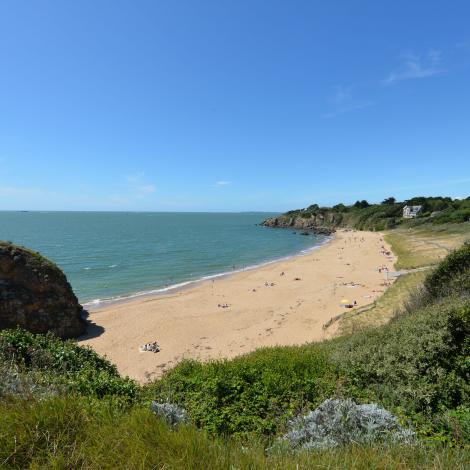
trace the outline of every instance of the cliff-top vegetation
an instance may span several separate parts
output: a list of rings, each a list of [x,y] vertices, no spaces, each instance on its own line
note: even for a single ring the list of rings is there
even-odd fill
[[[332,207],[321,207],[316,204],[312,204],[306,208],[288,211],[277,218],[280,226],[293,224],[296,219],[304,220],[311,219],[314,226],[331,228],[342,227],[348,227],[363,230],[386,230],[401,226],[415,227],[424,224],[430,224],[437,225],[451,223],[462,223],[470,220],[470,197],[463,199],[453,199],[449,197],[417,197],[404,201],[399,202],[394,197],[390,197],[378,204],[371,204],[365,200],[357,201],[351,205],[338,204]],[[422,206],[421,210],[414,219],[403,219],[403,209],[406,205],[411,206]]]

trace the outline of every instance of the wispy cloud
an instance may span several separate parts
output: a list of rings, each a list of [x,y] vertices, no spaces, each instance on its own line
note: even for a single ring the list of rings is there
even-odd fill
[[[337,86],[333,95],[330,100],[333,108],[330,112],[324,114],[323,118],[332,118],[338,115],[362,109],[373,106],[374,102],[367,100],[356,99],[352,94],[353,86],[346,87],[342,86]]]
[[[425,78],[436,75],[442,72],[441,63],[442,63],[441,52],[437,50],[430,50],[426,55],[407,54],[402,56],[402,63],[400,67],[389,75],[383,82],[383,84],[389,86],[405,80]]]
[[[227,186],[231,184],[231,181],[230,181],[220,180],[222,181],[218,181],[214,184],[216,185],[214,186],[221,187]]]

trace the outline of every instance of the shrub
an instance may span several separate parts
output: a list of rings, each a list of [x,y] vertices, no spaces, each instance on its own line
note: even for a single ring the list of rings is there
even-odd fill
[[[88,347],[82,347],[69,340],[65,341],[51,334],[44,335],[30,333],[20,329],[14,330],[4,330],[0,332],[0,359],[15,366],[23,375],[34,372],[37,380],[40,376],[42,381],[71,392],[85,395],[101,397],[108,395],[117,395],[127,399],[134,399],[138,396],[139,387],[134,381],[120,376],[115,366]]]
[[[424,287],[431,297],[435,299],[454,294],[460,295],[465,294],[470,294],[470,243],[466,242],[461,248],[456,250],[446,257],[430,275],[425,279]]]
[[[62,390],[56,385],[43,380],[41,375],[36,373],[28,373],[22,372],[15,364],[2,364],[0,367],[0,398],[9,398],[32,399],[30,398],[41,399],[48,398],[59,394]]]
[[[281,439],[294,449],[319,450],[343,446],[353,443],[366,444],[383,441],[396,442],[410,442],[415,435],[411,430],[402,428],[398,423],[397,418],[387,411],[374,404],[357,405],[351,399],[339,400],[327,399],[318,408],[304,416],[297,417],[289,423],[289,430]]]
[[[175,426],[179,424],[188,422],[187,411],[177,405],[168,402],[164,403],[160,403],[153,401],[150,408],[156,415],[164,419],[167,424],[171,426]]]
[[[349,390],[362,399],[371,399],[389,407],[402,407],[409,413],[434,413],[443,408],[453,408],[463,403],[468,403],[470,396],[470,385],[468,381],[469,330],[470,306],[466,301],[449,301],[432,305],[412,314],[400,316],[387,325],[340,339],[325,345],[331,352],[332,357],[341,367],[348,378]]]
[[[317,345],[305,347],[268,348],[228,361],[215,361],[204,364],[193,361],[184,361],[151,385],[149,391],[151,396],[161,401],[171,401],[186,409],[192,422],[214,434],[244,434],[253,433],[271,435],[283,429],[287,420],[303,410],[318,404],[332,394],[336,387],[337,376],[330,362]]]

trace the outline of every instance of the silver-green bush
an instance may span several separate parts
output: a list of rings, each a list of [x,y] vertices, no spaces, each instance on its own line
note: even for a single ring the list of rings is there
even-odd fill
[[[188,422],[188,416],[186,410],[174,404],[166,402],[164,403],[159,403],[154,400],[151,404],[151,410],[158,416],[164,419],[167,424],[171,426],[175,426],[179,424]]]
[[[415,433],[409,429],[402,428],[395,417],[391,413],[375,404],[358,405],[349,399],[341,400],[328,399],[317,408],[304,416],[297,417],[289,423],[289,431],[282,437],[282,441],[294,449],[319,450],[343,446],[352,443],[361,443],[365,444],[388,441],[411,442]]]

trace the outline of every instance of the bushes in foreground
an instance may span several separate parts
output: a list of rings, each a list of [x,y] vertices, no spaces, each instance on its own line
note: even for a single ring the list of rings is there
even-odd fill
[[[124,468],[162,468],[174,470],[208,468],[212,470],[233,468],[242,469],[306,469],[319,467],[323,468],[388,469],[393,470],[397,468],[420,469],[465,470],[470,458],[470,450],[445,447],[440,445],[426,446],[371,445],[361,446],[357,445],[317,452],[303,452],[293,455],[287,452],[265,454],[266,443],[252,438],[249,447],[232,438],[210,438],[204,433],[189,425],[180,426],[176,429],[170,428],[147,409],[137,407],[125,410],[118,410],[107,399],[97,400],[75,397],[65,397],[40,401],[0,402],[0,468],[34,469],[67,468],[107,469]]]
[[[297,417],[289,423],[289,430],[279,442],[286,444],[293,449],[318,450],[347,446],[353,443],[360,444],[370,444],[378,442],[383,442],[387,443],[398,442],[409,444],[414,442],[414,432],[399,425],[397,418],[387,411],[374,404],[368,404],[358,405],[349,399],[343,400],[336,400],[328,399],[317,408],[306,415]]]
[[[327,357],[316,345],[302,347],[283,347],[262,349],[250,354],[227,361],[215,361],[204,364],[194,361],[184,361],[166,374],[164,378],[153,383],[148,389],[148,393],[154,398],[177,403],[187,410],[193,423],[215,434],[243,434],[272,435],[282,430],[288,420],[301,412],[317,405],[333,394],[338,384],[339,378]]]
[[[39,385],[49,384],[50,388],[59,388],[66,392],[89,396],[102,397],[110,395],[119,396],[127,400],[132,400],[136,398],[139,392],[139,387],[134,381],[120,376],[115,366],[88,347],[82,347],[71,341],[64,341],[51,334],[43,335],[30,333],[20,329],[0,331],[0,360],[4,365],[1,372],[5,378],[16,374],[19,380]],[[8,390],[4,387],[3,394],[7,394]]]
[[[448,300],[424,308],[412,314],[398,317],[389,324],[382,327],[340,338],[324,345],[330,352],[332,360],[339,363],[347,376],[350,393],[364,400],[375,400],[389,408],[401,407],[409,413],[432,414],[443,408],[453,409],[461,404],[470,402],[469,363],[468,337],[470,332],[470,303],[459,300]]]
[[[459,249],[449,254],[425,280],[424,287],[427,294],[433,299],[437,299],[452,295],[456,295],[460,296],[465,295],[470,296],[470,242],[467,242]]]

